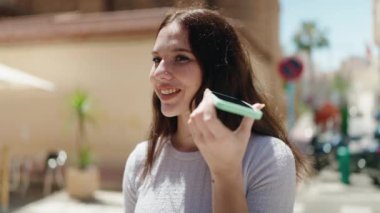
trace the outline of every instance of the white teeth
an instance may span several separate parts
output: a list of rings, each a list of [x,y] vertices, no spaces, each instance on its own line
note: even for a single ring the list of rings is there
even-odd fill
[[[177,89],[163,89],[165,90],[160,90],[160,93],[166,95],[174,93],[178,91]]]

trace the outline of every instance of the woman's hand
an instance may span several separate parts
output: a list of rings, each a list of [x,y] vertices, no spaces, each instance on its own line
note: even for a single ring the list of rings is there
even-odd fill
[[[254,120],[248,117],[244,117],[239,127],[234,131],[232,131],[225,126],[223,124],[217,117],[215,108],[212,99],[212,92],[206,88],[203,99],[199,105],[191,114],[188,122],[191,134],[195,143],[209,167],[212,177],[219,176],[224,176],[224,177],[242,172],[242,163],[246,148],[251,134],[251,130]],[[255,104],[251,106],[259,109],[263,108],[265,104]]]

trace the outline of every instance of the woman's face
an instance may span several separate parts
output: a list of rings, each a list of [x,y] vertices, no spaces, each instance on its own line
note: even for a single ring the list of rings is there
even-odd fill
[[[161,29],[158,35],[152,52],[154,65],[153,65],[150,74],[150,80],[154,88],[154,90],[161,102],[161,110],[164,116],[170,117],[189,114],[189,104],[195,94],[200,87],[202,79],[202,72],[199,64],[191,50],[188,40],[188,32],[177,23],[173,22]]]

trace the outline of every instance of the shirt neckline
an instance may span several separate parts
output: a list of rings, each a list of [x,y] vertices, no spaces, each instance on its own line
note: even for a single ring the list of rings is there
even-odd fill
[[[168,150],[169,154],[177,159],[182,160],[197,160],[202,159],[202,155],[201,154],[199,151],[185,152],[177,150],[174,146],[173,146],[171,141],[167,141],[166,145]]]

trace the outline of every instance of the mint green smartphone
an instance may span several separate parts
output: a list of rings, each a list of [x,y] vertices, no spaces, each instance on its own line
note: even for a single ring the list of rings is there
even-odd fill
[[[233,97],[216,92],[212,91],[213,95],[213,102],[216,108],[220,110],[235,114],[242,116],[246,116],[252,118],[256,120],[260,120],[262,118],[263,114],[261,110],[252,108],[249,104],[243,101]]]

